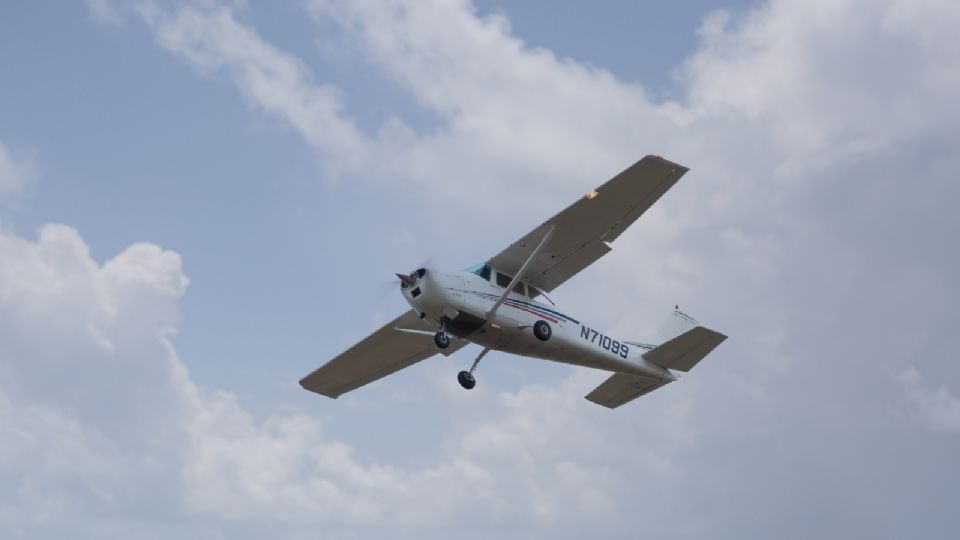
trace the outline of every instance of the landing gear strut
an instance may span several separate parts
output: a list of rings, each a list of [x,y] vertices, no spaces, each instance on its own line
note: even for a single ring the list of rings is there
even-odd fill
[[[434,335],[434,341],[436,345],[439,349],[447,349],[450,345],[450,338],[447,332],[447,322],[446,318],[441,318],[440,322],[441,330]]]
[[[460,371],[457,378],[460,385],[465,389],[469,390],[475,387],[476,383],[473,373],[477,367],[481,359],[489,352],[490,348],[484,348],[480,353],[473,363],[469,371]]]

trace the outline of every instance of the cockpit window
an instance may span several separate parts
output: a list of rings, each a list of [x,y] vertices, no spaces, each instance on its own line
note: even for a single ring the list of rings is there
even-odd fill
[[[541,295],[543,293],[536,288],[532,286],[528,285],[528,289],[529,297],[533,299],[534,299]]]
[[[479,276],[488,281],[490,280],[491,274],[491,269],[489,265],[485,264],[479,264],[475,266],[467,269],[467,271]]]

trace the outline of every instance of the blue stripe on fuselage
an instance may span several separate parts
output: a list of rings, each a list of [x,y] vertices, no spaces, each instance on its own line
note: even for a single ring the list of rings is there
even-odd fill
[[[507,297],[504,302],[507,303],[512,302],[534,310],[538,310],[545,314],[549,314],[554,316],[579,325],[579,321],[559,312],[534,303]],[[495,295],[478,291],[469,291],[457,289],[458,291],[477,295],[495,301],[500,297]]]

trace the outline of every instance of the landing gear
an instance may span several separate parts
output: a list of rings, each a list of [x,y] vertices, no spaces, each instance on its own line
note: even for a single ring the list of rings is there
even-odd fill
[[[468,390],[474,388],[476,384],[476,380],[470,372],[466,371],[460,371],[457,377],[459,383],[463,388]]]
[[[447,332],[447,324],[448,320],[446,317],[442,317],[439,322],[440,322],[440,331],[434,335],[434,341],[436,345],[439,349],[447,349],[450,345],[450,338]]]
[[[549,324],[546,321],[540,320],[533,325],[533,332],[536,338],[541,341],[545,341],[549,340],[552,335],[552,330]]]
[[[481,359],[489,352],[490,348],[487,347],[483,349],[473,363],[469,371],[462,371],[458,373],[458,382],[463,388],[468,390],[475,387],[476,383],[473,373],[477,367]]]

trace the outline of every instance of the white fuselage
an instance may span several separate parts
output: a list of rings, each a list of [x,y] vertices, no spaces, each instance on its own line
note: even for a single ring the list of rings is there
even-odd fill
[[[641,356],[649,347],[617,340],[570,316],[556,306],[543,304],[527,296],[512,292],[488,321],[487,314],[505,289],[472,272],[443,273],[428,268],[415,284],[401,288],[404,298],[422,318],[439,329],[443,320],[449,333],[473,343],[495,350],[582,366],[661,379],[677,380],[670,371],[651,363]],[[553,333],[547,341],[542,341],[534,335],[533,326],[539,320],[547,321]]]

